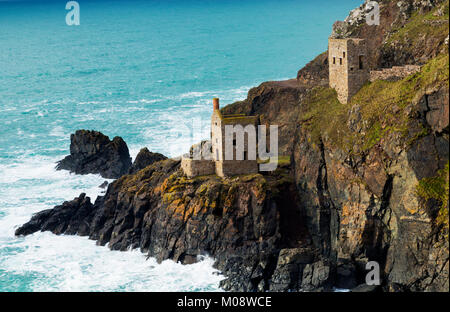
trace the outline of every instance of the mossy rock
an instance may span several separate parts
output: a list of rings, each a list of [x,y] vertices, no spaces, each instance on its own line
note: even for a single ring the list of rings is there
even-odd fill
[[[448,207],[449,199],[449,162],[447,162],[446,166],[442,169],[437,172],[436,176],[429,178],[425,178],[420,180],[416,188],[417,195],[421,198],[424,203],[429,203],[431,199],[436,202],[439,206],[439,211],[435,220],[438,225],[442,226],[442,229],[445,233],[448,238],[449,222],[449,205]]]

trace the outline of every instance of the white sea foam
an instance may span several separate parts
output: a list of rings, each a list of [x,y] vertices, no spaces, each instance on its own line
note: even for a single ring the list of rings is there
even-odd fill
[[[63,127],[61,126],[56,126],[50,131],[49,135],[52,136],[58,137],[62,137],[66,138],[69,137],[69,134],[65,132]]]
[[[213,260],[206,258],[195,264],[185,266],[169,260],[159,264],[152,258],[148,259],[138,250],[123,252],[111,251],[106,247],[96,246],[95,242],[84,237],[70,236],[57,236],[47,232],[39,232],[26,237],[15,237],[14,232],[17,227],[27,221],[33,213],[51,208],[65,200],[71,199],[84,192],[93,199],[102,192],[98,186],[105,180],[97,175],[76,175],[53,169],[57,158],[37,157],[23,157],[12,164],[0,164],[0,187],[3,191],[0,202],[0,270],[2,278],[8,278],[8,274],[13,274],[15,279],[22,277],[27,280],[27,290],[38,291],[194,291],[202,290],[217,291],[219,282],[224,277],[212,268]],[[16,290],[14,284],[5,290]],[[132,154],[138,153],[133,149]]]
[[[338,288],[334,288],[333,291],[336,292],[350,292],[350,289]]]
[[[156,103],[161,101],[161,99],[155,99],[149,100],[145,99],[141,99],[137,102],[149,104]]]
[[[26,274],[31,272],[41,278],[33,279],[31,287],[35,291],[172,291],[219,290],[217,285],[223,277],[212,268],[213,260],[209,258],[192,265],[183,265],[167,260],[159,264],[152,258],[147,260],[144,254],[137,250],[123,252],[110,250],[106,247],[96,246],[95,242],[83,237],[71,236],[57,236],[47,232],[40,232],[25,238],[20,238],[15,242],[14,247],[24,250],[11,255],[0,261],[0,268],[6,269],[15,274]]]
[[[133,162],[134,161],[141,148],[143,148],[142,146],[138,146],[134,145],[135,146],[129,146],[129,153],[132,158]]]
[[[203,103],[210,102],[212,96],[217,96],[230,101],[238,100],[244,98],[251,86],[243,86],[243,87],[231,89],[222,90],[206,91],[195,91],[187,92],[171,96],[166,96],[158,98],[148,99],[130,100],[126,102],[129,104],[135,104],[142,103],[149,104],[156,103],[164,101],[171,101],[176,102],[182,100],[189,99],[193,99],[196,101],[203,98]],[[180,107],[176,106],[174,107],[165,107],[164,112],[168,109],[176,109]]]

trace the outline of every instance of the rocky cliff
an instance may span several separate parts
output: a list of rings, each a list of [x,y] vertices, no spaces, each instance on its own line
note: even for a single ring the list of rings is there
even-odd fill
[[[381,6],[381,26],[368,26],[363,22],[365,5],[351,13],[347,20],[335,24],[332,36],[366,38],[371,51],[370,62],[372,68],[409,64],[423,64],[422,71],[397,82],[376,81],[365,86],[347,106],[338,102],[334,91],[327,88],[328,55],[322,54],[298,72],[297,81],[267,82],[251,90],[247,99],[224,108],[226,112],[236,111],[261,115],[261,123],[280,124],[282,151],[293,156],[293,168],[301,207],[305,210],[308,228],[314,244],[335,268],[335,284],[346,288],[361,282],[367,261],[377,260],[384,271],[384,285],[386,290],[448,290],[448,195],[448,135],[449,131],[448,60],[448,1],[382,1]]]
[[[128,173],[131,174],[135,173],[144,168],[158,161],[164,160],[168,158],[167,157],[159,153],[154,153],[148,150],[148,148],[142,148],[137,155],[131,167],[130,168]]]
[[[365,282],[366,262],[376,261],[380,264],[382,288],[387,291],[449,291],[448,211],[449,164],[449,110],[448,1],[412,1],[381,1],[381,26],[369,26],[361,22],[367,9],[365,5],[350,14],[346,21],[335,24],[333,36],[366,38],[371,48],[370,64],[372,68],[417,64],[422,65],[421,71],[396,81],[376,81],[366,84],[349,104],[342,105],[337,100],[335,91],[328,88],[328,62],[326,53],[320,55],[298,72],[297,79],[264,83],[250,90],[247,99],[224,107],[223,112],[258,114],[261,124],[279,124],[280,153],[289,157],[291,162],[268,174],[247,175],[223,179],[213,176],[188,179],[181,174],[178,161],[166,160],[156,162],[133,174],[124,176],[109,185],[106,194],[93,203],[83,194],[74,200],[35,215],[32,220],[18,229],[16,234],[25,235],[40,230],[47,230],[57,233],[85,235],[114,249],[138,248],[159,260],[170,258],[185,263],[196,261],[196,255],[207,253],[217,260],[216,265],[228,278],[221,284],[226,290],[317,291],[336,287],[353,288]]]
[[[222,284],[227,289],[247,291],[256,290],[267,290],[275,284],[268,282],[276,269],[279,251],[286,248],[306,265],[320,259],[320,255],[311,249],[311,241],[305,227],[302,209],[297,204],[298,200],[293,179],[286,167],[266,176],[257,174],[224,179],[213,176],[209,176],[187,179],[180,169],[179,161],[164,160],[155,163],[133,175],[126,175],[112,183],[104,196],[98,197],[94,204],[85,194],[54,208],[43,211],[33,216],[31,220],[16,231],[16,235],[27,235],[37,231],[51,231],[56,234],[67,234],[87,236],[102,245],[109,243],[110,249],[123,250],[138,248],[161,261],[165,259],[172,259],[186,264],[196,262],[198,255],[208,254],[217,258],[216,266],[230,278]],[[313,289],[320,286],[317,281],[309,281],[307,286]],[[280,281],[277,289],[287,290],[289,285]]]

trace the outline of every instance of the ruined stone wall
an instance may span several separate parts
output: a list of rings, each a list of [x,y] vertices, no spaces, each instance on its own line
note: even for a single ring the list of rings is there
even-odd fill
[[[216,160],[222,159],[221,153],[222,149],[222,127],[221,116],[219,111],[214,111],[211,118],[211,141],[212,147],[213,159]]]
[[[401,79],[406,77],[419,71],[420,71],[421,67],[422,66],[416,65],[406,65],[404,66],[394,66],[391,68],[384,68],[379,70],[371,71],[370,74],[370,81],[372,82],[378,80],[384,80],[393,81]]]
[[[250,147],[253,149],[257,147],[256,142],[257,144],[257,136],[256,117],[243,116],[245,117],[229,118],[225,117],[222,121],[221,133],[222,133],[221,139],[222,139],[221,145],[222,147],[222,160],[225,160],[226,138],[225,126],[241,126],[245,129],[246,126],[250,125],[254,127],[255,133],[255,146]],[[248,160],[249,144],[248,133],[244,131],[244,143],[243,147],[244,155],[244,160]],[[233,159],[236,159],[236,147],[238,143],[237,136],[234,132],[232,146],[233,144]]]
[[[216,174],[220,176],[230,176],[242,174],[258,173],[258,167],[256,159],[257,155],[255,155],[255,159],[249,161],[249,147],[248,133],[244,131],[244,144],[243,148],[244,154],[244,160],[237,160],[237,151],[236,146],[238,143],[236,132],[233,137],[233,160],[225,160],[226,139],[225,132],[225,126],[235,126],[239,125],[244,128],[248,125],[255,126],[255,133],[257,135],[256,122],[256,117],[245,116],[232,118],[225,116],[223,117],[221,130],[222,134],[222,139],[221,143],[222,149],[222,159],[216,163]],[[254,148],[256,154],[257,144],[257,137],[255,134],[255,143],[254,147],[250,147],[252,149]]]
[[[210,175],[215,173],[215,162],[211,160],[196,160],[189,158],[183,157],[181,161],[181,167],[185,174],[190,178],[197,176],[208,175]]]
[[[198,176],[202,176],[207,175],[216,174],[221,177],[227,176],[231,176],[243,174],[247,174],[258,173],[258,166],[257,161],[245,160],[238,161],[238,160],[219,161],[205,160],[195,160],[188,158],[183,157],[181,161],[181,167],[186,176],[190,178]]]
[[[337,92],[339,101],[342,103],[348,103],[352,96],[356,94],[365,83],[369,80],[369,68],[367,62],[367,53],[365,41],[361,39],[339,39],[329,38],[329,77],[330,87],[335,89]]]
[[[347,102],[357,93],[366,82],[368,82],[370,76],[370,72],[368,64],[368,59],[365,40],[359,39],[350,39],[347,46],[348,52],[348,95]]]
[[[258,166],[257,161],[245,160],[231,160],[227,161],[226,160],[220,161],[215,162],[216,172],[217,175],[222,177],[227,176],[231,176],[243,174],[249,174],[258,173]]]
[[[249,152],[248,136],[246,132],[244,132],[244,160],[236,160],[236,145],[238,141],[235,134],[233,138],[233,160],[225,160],[225,149],[226,145],[225,128],[228,125],[232,126],[241,125],[244,129],[247,125],[251,125],[255,126],[255,134],[257,134],[256,123],[258,118],[254,116],[236,115],[226,115],[222,116],[218,110],[213,112],[211,120],[211,139],[213,158],[215,161],[215,172],[219,177],[253,173],[258,173],[258,168],[256,156],[254,160],[248,160]],[[255,152],[256,154],[257,142],[257,138],[255,135]]]
[[[348,91],[347,50],[347,40],[343,39],[333,39],[329,38],[329,81],[330,87],[335,89],[338,95],[338,98],[341,103],[347,103]]]

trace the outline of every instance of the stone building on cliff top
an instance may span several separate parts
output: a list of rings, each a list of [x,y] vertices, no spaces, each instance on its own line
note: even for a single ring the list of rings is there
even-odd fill
[[[193,146],[188,154],[183,155],[181,161],[181,167],[186,175],[190,177],[215,174],[221,177],[243,174],[258,173],[258,165],[256,157],[249,157],[249,146],[248,135],[244,135],[243,158],[241,161],[236,149],[236,133],[233,134],[233,160],[227,160],[225,156],[225,126],[229,125],[246,127],[248,125],[257,126],[258,116],[247,116],[243,114],[222,115],[220,111],[219,102],[219,98],[213,98],[213,112],[211,118],[211,141],[204,141],[199,144]]]
[[[364,39],[357,39],[353,38],[341,39],[329,38],[329,47],[328,51],[329,55],[329,85],[337,91],[339,101],[344,104],[348,103],[352,96],[356,94],[363,85],[369,80],[370,74],[366,59],[367,57],[366,44]]]
[[[368,64],[368,53],[365,40],[354,38],[338,38],[330,37],[328,47],[329,81],[330,88],[334,88],[337,92],[338,100],[343,104],[347,104],[356,93],[360,90],[363,85],[369,81],[374,81],[378,79],[385,80],[394,80],[401,79],[409,75],[420,71],[420,65],[412,65],[396,66],[389,68],[380,69],[371,71]]]

